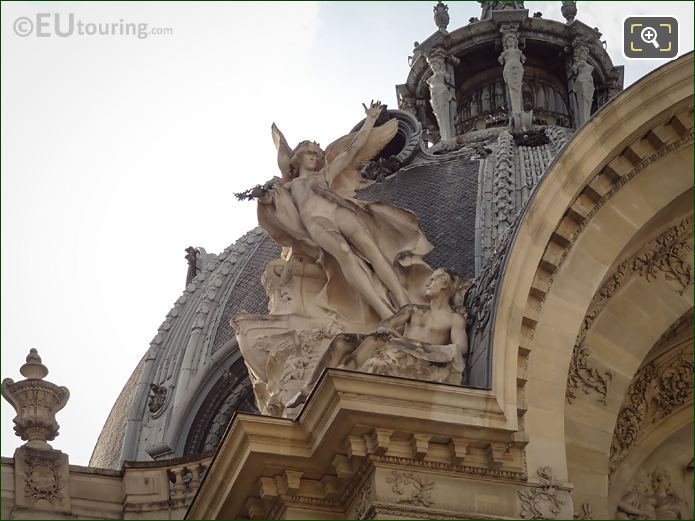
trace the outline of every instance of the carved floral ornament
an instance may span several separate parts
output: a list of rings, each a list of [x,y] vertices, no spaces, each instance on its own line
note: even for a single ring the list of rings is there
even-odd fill
[[[561,491],[557,484],[553,482],[552,473],[552,469],[547,466],[538,468],[537,473],[540,482],[538,486],[530,488],[525,488],[518,491],[518,495],[521,503],[521,510],[520,517],[524,519],[556,519],[565,500],[559,496]]]
[[[150,392],[148,400],[148,409],[150,413],[153,417],[157,417],[162,410],[164,405],[166,401],[167,393],[167,388],[163,386],[155,384],[150,384]]]
[[[390,475],[386,477],[386,482],[392,485],[392,492],[397,495],[397,502],[418,506],[428,507],[433,505],[432,494],[434,487],[434,481],[423,478],[413,473],[393,470]]]
[[[60,473],[60,467],[55,458],[47,457],[37,451],[31,450],[25,454],[24,462],[26,466],[26,474],[24,488],[24,496],[35,502],[42,499],[52,503],[62,501],[63,497],[61,493],[63,486]]]
[[[371,483],[368,479],[360,490],[357,498],[355,502],[354,513],[354,517],[357,519],[362,519],[365,515],[370,507],[370,503],[372,495],[372,487]]]
[[[643,430],[667,417],[679,408],[693,401],[693,379],[695,375],[692,345],[687,349],[681,349],[675,353],[669,352],[641,368],[632,381],[623,404],[618,414],[610,452],[609,467],[611,475],[615,472],[632,447],[636,444]]]
[[[579,390],[586,394],[598,394],[597,401],[605,405],[609,386],[613,374],[609,371],[600,371],[590,366],[588,359],[590,351],[585,341],[588,332],[595,320],[605,308],[611,298],[634,276],[641,276],[649,283],[660,277],[675,284],[681,296],[693,282],[693,266],[688,258],[693,249],[693,216],[689,216],[647,243],[634,255],[620,264],[597,292],[593,299],[585,316],[573,350],[568,377],[566,394],[568,403],[573,403]]]

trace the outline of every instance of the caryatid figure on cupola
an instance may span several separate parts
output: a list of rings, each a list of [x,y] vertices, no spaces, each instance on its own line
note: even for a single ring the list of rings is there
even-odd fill
[[[440,140],[444,142],[454,137],[454,116],[456,112],[456,102],[453,71],[448,62],[455,64],[458,63],[458,59],[447,55],[441,48],[436,48],[427,57],[427,61],[432,71],[432,75],[426,80],[430,87],[430,102],[439,127]]]
[[[594,68],[589,62],[589,50],[587,45],[580,41],[575,41],[573,52],[572,75],[573,85],[572,94],[574,98],[576,110],[576,126],[577,128],[584,124],[591,117],[591,110],[595,88],[592,72]]]
[[[513,122],[514,128],[518,130],[522,128],[522,114],[523,110],[522,89],[524,70],[523,63],[525,63],[526,57],[519,48],[519,39],[516,29],[507,25],[503,25],[501,29],[502,34],[503,50],[498,59],[503,68],[503,77],[507,90],[509,106],[510,118]]]

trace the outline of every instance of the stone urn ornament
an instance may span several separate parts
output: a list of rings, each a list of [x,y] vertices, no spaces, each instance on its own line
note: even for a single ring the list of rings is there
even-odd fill
[[[43,365],[36,349],[32,348],[26,359],[26,363],[20,367],[20,373],[27,379],[16,382],[9,378],[3,379],[1,387],[2,396],[13,406],[17,414],[13,421],[15,425],[14,430],[16,435],[27,442],[24,446],[36,449],[52,449],[48,441],[53,440],[58,434],[59,426],[55,418],[56,413],[66,405],[70,394],[68,389],[44,380],[48,373],[47,367]]]
[[[562,1],[561,13],[563,17],[567,20],[567,24],[572,23],[576,17],[577,11],[576,1],[568,0],[570,1]]]
[[[447,34],[447,30],[446,30],[450,20],[450,17],[448,13],[448,6],[441,1],[440,1],[433,7],[434,17],[434,21],[440,32]]]

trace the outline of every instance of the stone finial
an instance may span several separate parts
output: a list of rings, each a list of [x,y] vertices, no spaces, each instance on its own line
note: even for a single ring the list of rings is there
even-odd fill
[[[440,0],[433,8],[434,16],[434,20],[436,25],[440,31],[446,34],[446,30],[450,19],[448,12],[448,6]]]
[[[58,434],[59,426],[54,415],[65,406],[69,398],[69,390],[44,380],[48,373],[47,367],[43,365],[36,349],[32,348],[26,358],[26,362],[20,369],[20,373],[27,379],[16,382],[9,378],[3,379],[1,387],[1,394],[13,407],[17,414],[14,419],[16,435],[27,442],[24,446],[39,449],[49,449],[53,448],[47,442],[54,439]]]
[[[561,10],[562,16],[567,20],[567,24],[571,24],[575,19],[577,11],[576,1],[571,0],[567,1],[563,0]]]

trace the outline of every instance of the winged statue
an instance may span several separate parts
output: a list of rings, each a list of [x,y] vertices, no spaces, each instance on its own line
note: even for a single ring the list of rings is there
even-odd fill
[[[368,307],[381,319],[390,316],[403,306],[421,298],[416,294],[431,270],[420,258],[433,248],[426,238],[414,213],[387,203],[362,201],[354,198],[355,193],[371,183],[360,176],[360,168],[375,156],[396,136],[398,121],[393,119],[379,126],[374,126],[384,107],[377,101],[365,107],[366,119],[359,130],[337,139],[324,150],[314,141],[302,141],[292,150],[281,131],[273,123],[272,136],[278,152],[278,165],[281,177],[251,191],[251,196],[257,199],[259,223],[277,243],[294,255],[310,259],[321,266],[327,277],[327,283],[318,297],[326,309],[339,312],[339,307],[330,303],[336,300],[359,302]]]

